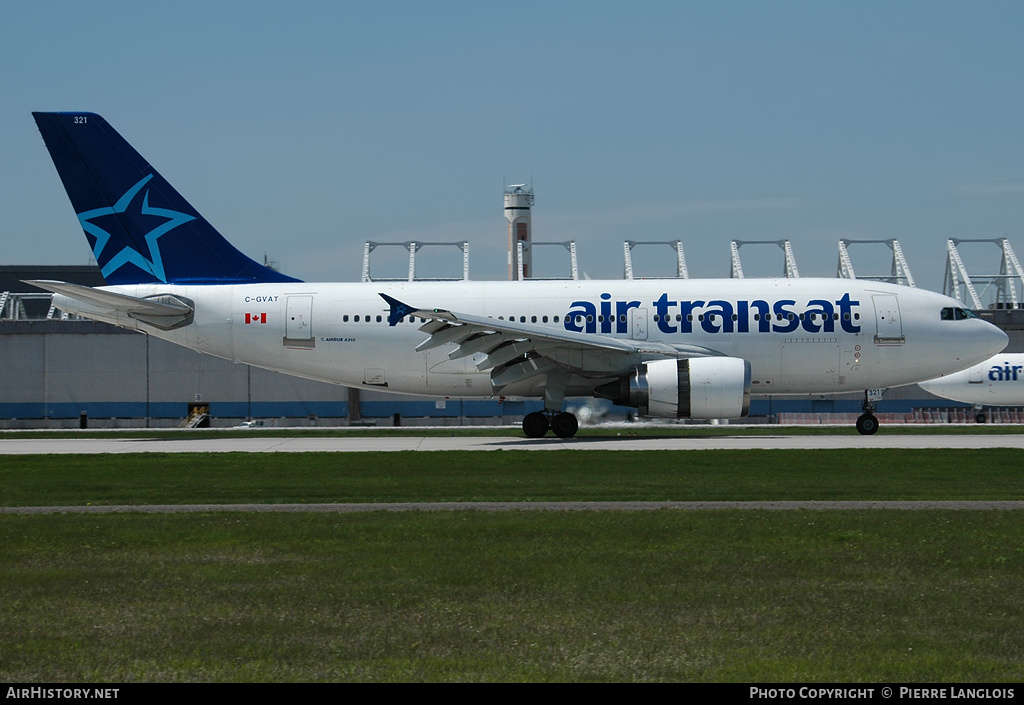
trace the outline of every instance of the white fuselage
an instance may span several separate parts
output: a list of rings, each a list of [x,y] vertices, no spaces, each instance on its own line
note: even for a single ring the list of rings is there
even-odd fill
[[[419,329],[423,319],[388,325],[388,310],[380,291],[421,309],[442,309],[592,335],[679,346],[682,358],[692,346],[750,361],[752,394],[829,394],[905,385],[963,369],[1000,351],[1006,343],[1006,335],[981,319],[942,320],[941,309],[960,306],[955,300],[931,292],[874,282],[840,279],[727,279],[699,280],[352,283],[288,283],[240,285],[137,285],[106,288],[136,298],[170,293],[194,303],[194,322],[177,330],[161,331],[122,315],[112,318],[58,293],[54,302],[62,309],[136,329],[204,353],[294,375],[354,387],[372,387],[394,392],[436,396],[491,397],[490,369],[477,370],[480,355],[448,359],[453,346],[443,345],[418,353],[415,348],[429,336]],[[568,395],[588,395],[602,382],[626,373],[630,366],[644,361],[645,356],[568,348],[558,361],[574,371]],[[501,390],[503,396],[543,396],[544,375]]]
[[[1024,405],[1024,353],[1002,353],[964,370],[920,383],[921,387],[932,394],[952,400],[976,405],[1005,406],[1013,406]]]

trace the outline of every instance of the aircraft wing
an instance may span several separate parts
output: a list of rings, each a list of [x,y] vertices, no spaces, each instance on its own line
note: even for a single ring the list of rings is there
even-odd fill
[[[475,366],[481,371],[491,369],[492,386],[496,392],[510,384],[561,369],[588,377],[616,376],[643,359],[721,356],[720,352],[700,346],[679,345],[624,339],[605,335],[580,333],[552,327],[454,312],[446,309],[424,309],[413,307],[381,292],[380,296],[392,307],[387,321],[393,326],[408,315],[428,319],[419,329],[430,336],[415,348],[420,352],[452,343],[458,347],[448,355],[452,359],[483,353],[485,357]]]
[[[116,319],[123,316],[151,325],[162,330],[169,330],[187,325],[192,321],[194,314],[194,307],[191,302],[176,296],[168,295],[144,298],[139,298],[87,286],[48,280],[25,280],[26,283],[70,299],[76,306],[57,306],[74,313],[92,316],[98,315],[105,319]]]

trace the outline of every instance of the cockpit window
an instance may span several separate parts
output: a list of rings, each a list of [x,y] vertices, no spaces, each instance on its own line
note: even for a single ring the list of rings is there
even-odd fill
[[[941,310],[941,320],[963,320],[977,317],[972,311],[962,308],[946,307]]]

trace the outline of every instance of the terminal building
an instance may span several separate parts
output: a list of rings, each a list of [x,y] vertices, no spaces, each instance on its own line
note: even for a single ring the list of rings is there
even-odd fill
[[[526,413],[542,409],[541,400],[470,400],[392,395],[369,388],[355,389],[307,380],[209,356],[144,335],[97,322],[72,318],[54,309],[49,295],[23,283],[27,279],[51,279],[99,287],[104,283],[97,267],[0,266],[0,349],[5,373],[0,377],[0,428],[237,426],[245,424],[276,426],[414,425],[517,425]],[[1010,335],[1009,352],[1024,352],[1024,304],[1017,292],[1024,291],[1024,276],[1007,241],[948,241],[947,292]],[[861,394],[821,397],[753,397],[748,421],[756,423],[851,423],[861,412]],[[903,421],[965,421],[975,418],[970,406],[934,397],[914,385],[888,390],[876,413],[882,424]],[[527,280],[536,263],[529,258],[535,245],[562,244],[571,252],[571,271],[563,278],[576,278],[575,243],[539,243],[530,239],[528,206],[533,204],[532,190],[505,194],[509,220],[509,278]],[[856,275],[849,249],[856,241],[841,241],[838,276],[885,280],[915,285],[897,241],[860,241],[887,245],[894,255],[891,271],[872,276]],[[958,249],[963,242],[996,243],[1004,252],[1000,271],[990,275],[972,274],[964,265]],[[582,421],[632,418],[633,410],[594,400],[568,400]],[[799,276],[790,242],[732,241],[732,276],[744,276],[739,250],[750,245],[779,246],[784,257],[782,276]],[[641,278],[630,256],[638,245],[668,245],[676,251],[676,277],[688,278],[681,243],[625,243],[625,278]],[[468,245],[464,243],[389,243],[404,245],[410,252],[409,281],[416,280],[415,253],[425,245],[459,245],[463,253],[463,277],[468,279]],[[992,421],[1023,422],[1020,408],[990,411]],[[369,256],[377,243],[366,243],[363,279],[371,282]]]

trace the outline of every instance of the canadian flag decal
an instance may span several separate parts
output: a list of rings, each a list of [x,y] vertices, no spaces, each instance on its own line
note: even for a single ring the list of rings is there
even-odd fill
[[[252,323],[256,323],[265,324],[267,321],[267,315],[265,312],[256,314],[248,313],[245,314],[245,322],[247,325]]]

